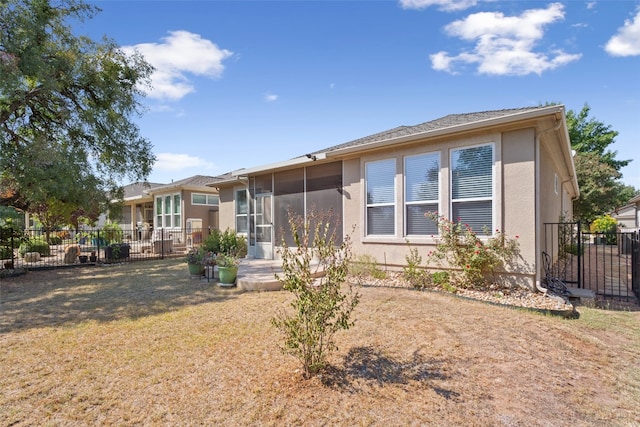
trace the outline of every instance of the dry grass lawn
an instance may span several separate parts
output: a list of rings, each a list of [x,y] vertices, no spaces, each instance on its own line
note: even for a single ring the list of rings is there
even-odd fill
[[[279,337],[269,321],[277,309],[287,308],[291,296],[286,292],[244,293],[189,278],[186,265],[175,259],[113,266],[42,271],[0,281],[0,426],[63,425],[353,425],[576,426],[640,426],[640,312],[606,311],[579,307],[580,318],[570,320],[461,299],[454,296],[396,288],[364,287],[355,315],[355,327],[337,336],[340,349],[331,359],[331,369],[320,378],[302,380],[297,361],[279,352]]]

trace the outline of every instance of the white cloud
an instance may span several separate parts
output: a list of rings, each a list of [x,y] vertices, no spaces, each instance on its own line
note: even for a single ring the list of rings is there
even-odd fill
[[[273,102],[277,100],[279,95],[268,93],[264,95],[264,100],[268,102]]]
[[[497,75],[525,75],[533,73],[537,74],[563,66],[580,58],[581,54],[570,54],[558,49],[544,53],[534,51],[535,44],[544,37],[544,28],[548,25],[564,19],[563,5],[559,3],[552,3],[545,9],[532,9],[524,11],[520,16],[506,16],[500,12],[485,12],[472,14],[461,20],[454,21],[445,27],[445,32],[451,36],[476,43],[472,51],[464,51],[457,55],[451,55],[447,52],[443,51],[430,55],[433,69],[454,74],[458,71],[454,68],[456,64],[476,64],[478,73]]]
[[[640,9],[638,9],[635,16],[632,20],[625,20],[624,25],[618,29],[617,33],[608,41],[605,47],[606,52],[613,56],[635,56],[640,55]]]
[[[151,77],[152,90],[147,95],[153,98],[177,100],[195,91],[195,87],[189,76],[203,76],[211,78],[218,78],[222,75],[224,68],[223,61],[232,56],[233,52],[225,49],[221,49],[211,41],[203,38],[199,35],[185,31],[171,31],[167,37],[163,38],[161,43],[144,43],[132,46],[122,47],[125,52],[138,51],[155,69]]]
[[[200,171],[197,173],[206,173],[214,171],[217,168],[215,164],[198,157],[192,156],[187,154],[167,153],[158,153],[156,156],[157,160],[154,165],[154,172],[179,172],[183,171],[187,172],[195,170]]]
[[[477,4],[477,0],[399,0],[400,4],[403,9],[424,9],[433,6],[438,7],[439,10],[446,11],[457,11],[466,9],[474,6]]]

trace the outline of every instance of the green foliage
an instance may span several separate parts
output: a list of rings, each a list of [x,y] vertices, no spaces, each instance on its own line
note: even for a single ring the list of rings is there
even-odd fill
[[[99,8],[74,0],[8,0],[0,2],[0,115],[0,185],[7,190],[2,192],[4,203],[28,210],[36,209],[43,213],[41,205],[51,205],[53,200],[58,202],[51,214],[66,220],[72,212],[81,211],[90,213],[108,201],[107,195],[116,200],[122,177],[128,177],[133,181],[144,180],[149,174],[155,159],[150,142],[142,137],[132,118],[142,114],[144,90],[149,85],[152,68],[139,54],[128,54],[111,40],[106,39],[96,42],[85,36],[79,36],[71,26],[93,17]]]
[[[295,314],[278,313],[272,320],[272,324],[286,336],[282,351],[299,359],[302,363],[305,377],[311,377],[326,368],[328,354],[337,349],[334,340],[334,334],[341,329],[347,330],[354,324],[350,317],[359,301],[359,294],[346,285],[346,293],[343,288],[351,261],[351,242],[349,236],[345,237],[340,246],[334,246],[337,240],[336,228],[331,226],[331,218],[312,212],[305,219],[289,213],[289,224],[296,247],[291,249],[283,238],[280,250],[283,274],[276,277],[283,283],[283,289],[292,293],[294,298],[291,304]],[[323,272],[320,277],[316,279],[317,272]],[[317,266],[312,268],[312,263],[317,261]]]
[[[638,190],[621,182],[622,175],[620,169],[629,164],[632,160],[616,160],[617,152],[607,149],[613,144],[618,133],[609,126],[593,118],[589,118],[590,107],[586,103],[580,112],[568,111],[566,116],[568,131],[572,147],[577,152],[574,161],[581,195],[573,204],[573,217],[589,224],[597,216],[605,212],[609,212],[627,203]]]
[[[602,215],[594,219],[590,226],[590,231],[593,233],[616,233],[618,224],[617,220],[609,215]]]
[[[60,236],[56,235],[50,235],[48,241],[50,245],[59,245],[62,243],[62,239]]]
[[[366,278],[371,277],[377,279],[383,279],[387,277],[387,273],[380,267],[375,257],[368,254],[362,254],[354,257],[353,261],[349,267],[349,271],[350,275],[357,278],[360,283],[363,283]]]
[[[409,242],[406,243],[409,245],[410,254],[404,257],[408,265],[403,266],[403,278],[407,283],[416,289],[423,289],[427,287],[431,284],[431,277],[428,272],[421,267],[422,262],[422,258],[419,254],[418,249],[410,246]]]
[[[118,223],[113,222],[111,223],[105,224],[100,233],[100,237],[104,239],[108,243],[106,244],[113,243],[118,243],[122,242],[123,236],[123,231],[121,227]]]
[[[193,264],[204,265],[205,255],[206,257],[207,252],[204,246],[201,246],[197,248],[193,248],[186,254],[185,261],[189,264]]]
[[[247,244],[246,237],[238,234],[234,231],[228,228],[223,232],[221,232],[217,229],[212,229],[207,237],[204,239],[203,246],[206,251],[216,254],[231,255],[238,258],[244,258],[247,254]]]
[[[35,238],[37,239],[30,239],[19,246],[18,252],[22,258],[28,252],[39,252],[41,256],[50,256],[50,247],[48,243],[44,240]]]
[[[444,271],[439,271],[431,274],[431,278],[432,282],[435,286],[442,287],[450,283],[450,276],[448,272]]]
[[[428,213],[426,216],[438,224],[439,238],[436,249],[433,253],[434,258],[441,261],[445,260],[450,265],[457,267],[459,271],[453,272],[453,278],[458,286],[469,288],[477,288],[484,289],[490,284],[495,270],[513,261],[519,253],[519,245],[516,239],[507,238],[504,233],[496,230],[494,236],[482,239],[467,225],[459,223],[454,223],[445,218],[434,213]],[[485,230],[485,235],[490,235],[489,231]]]

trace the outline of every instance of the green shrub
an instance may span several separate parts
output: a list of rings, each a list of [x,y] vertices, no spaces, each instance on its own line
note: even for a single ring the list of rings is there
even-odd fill
[[[425,269],[421,268],[422,258],[419,254],[418,249],[409,245],[410,254],[404,257],[408,265],[403,266],[403,278],[409,285],[416,289],[423,289],[431,284],[431,277]]]
[[[513,261],[519,253],[519,245],[516,239],[509,238],[502,232],[496,230],[493,236],[484,240],[479,238],[475,231],[466,224],[456,223],[434,213],[427,213],[426,216],[436,222],[439,230],[439,239],[433,255],[437,260],[445,260],[450,265],[456,266],[460,270],[453,273],[455,284],[467,288],[475,287],[483,289],[489,284],[496,269]],[[490,235],[489,230],[484,230],[486,235]]]
[[[58,245],[62,243],[62,239],[60,236],[56,235],[52,235],[50,236],[49,237],[49,244],[52,245]]]
[[[603,234],[605,235],[598,237],[606,237],[606,244],[611,245],[615,245],[617,241],[617,230],[618,224],[617,220],[609,215],[603,215],[596,218],[590,225],[590,230],[592,233]]]
[[[440,271],[432,273],[431,278],[432,281],[434,285],[441,287],[449,283],[450,279],[450,276],[448,272],[444,271]]]
[[[241,259],[247,255],[247,245],[246,238],[227,228],[223,233],[217,230],[212,230],[203,243],[204,250],[218,254],[230,255]]]
[[[384,279],[387,277],[387,273],[380,267],[375,257],[368,254],[363,254],[355,257],[354,261],[349,265],[349,273],[354,276],[359,278],[361,282],[366,278]]]
[[[0,259],[11,259],[13,256],[13,252],[10,246],[0,246]]]
[[[359,301],[359,294],[352,291],[351,285],[343,288],[351,261],[351,242],[349,236],[344,237],[341,246],[335,246],[336,238],[335,229],[331,230],[331,220],[326,220],[314,212],[303,218],[289,214],[289,223],[296,248],[290,248],[284,238],[280,249],[283,274],[276,277],[283,283],[283,289],[295,295],[291,304],[295,313],[291,315],[281,312],[272,319],[272,324],[286,336],[281,350],[297,358],[302,362],[304,375],[307,379],[325,369],[329,353],[337,349],[333,336],[340,329],[347,329],[354,324],[350,319],[352,313]],[[323,271],[323,275],[316,280],[312,270],[312,260],[317,261],[319,270]]]
[[[106,244],[117,243],[121,243],[123,239],[123,231],[120,225],[114,222],[115,223],[110,223],[105,225],[100,233],[100,237],[104,239]]]
[[[31,239],[21,244],[18,251],[22,258],[28,252],[39,252],[41,256],[50,256],[50,249],[49,244],[45,241],[41,239]]]

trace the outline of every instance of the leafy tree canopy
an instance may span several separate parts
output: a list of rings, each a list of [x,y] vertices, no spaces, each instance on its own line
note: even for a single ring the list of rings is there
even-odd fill
[[[8,204],[25,209],[41,210],[44,205],[61,212],[68,222],[71,212],[103,210],[108,197],[121,193],[119,183],[125,177],[133,181],[146,180],[155,160],[150,142],[141,136],[138,128],[131,120],[142,113],[140,100],[153,68],[139,55],[127,55],[112,41],[105,38],[99,43],[86,37],[74,35],[70,26],[71,21],[81,22],[94,16],[98,9],[76,0],[6,0],[0,2],[0,204]]]
[[[590,108],[586,103],[580,112],[568,111],[566,116],[568,129],[572,148],[577,152],[574,159],[580,192],[580,197],[574,203],[574,217],[588,223],[599,215],[606,213],[628,202],[637,191],[634,187],[623,184],[620,180],[622,176],[620,169],[629,164],[631,160],[616,160],[617,152],[609,150],[609,146],[614,143],[618,132],[594,118],[589,118]]]

